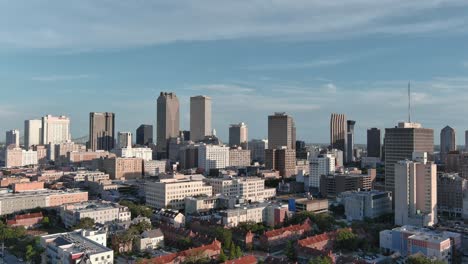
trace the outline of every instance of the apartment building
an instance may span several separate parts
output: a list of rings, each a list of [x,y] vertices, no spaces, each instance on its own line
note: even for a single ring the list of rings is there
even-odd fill
[[[107,224],[113,222],[119,222],[131,220],[131,216],[129,208],[115,203],[100,201],[88,201],[86,202],[64,205],[60,207],[60,215],[63,222],[66,227],[71,227],[79,223],[80,220],[84,218],[92,218],[95,223],[103,224]]]

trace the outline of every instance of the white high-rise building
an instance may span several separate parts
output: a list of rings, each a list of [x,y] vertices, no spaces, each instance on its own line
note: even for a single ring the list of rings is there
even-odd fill
[[[43,144],[42,139],[42,120],[38,119],[34,119],[36,120],[25,120],[24,129],[24,144],[25,148],[29,149],[32,146],[37,145],[41,145]]]
[[[395,224],[400,225],[431,226],[437,223],[437,166],[432,162],[427,162],[427,153],[413,152],[413,161],[406,160],[398,162],[395,166]]]
[[[195,142],[203,140],[205,136],[208,136],[212,134],[211,119],[211,99],[210,97],[199,95],[201,96],[195,96],[190,98],[190,139]]]
[[[119,132],[118,135],[118,148],[131,148],[132,146],[132,133],[130,132]]]
[[[42,132],[43,130],[42,136],[43,140],[42,141],[43,144],[58,144],[69,141],[71,140],[70,127],[70,119],[65,116],[61,116],[57,117],[50,115],[42,117]]]
[[[14,147],[19,147],[19,131],[18,129],[14,129],[6,132],[6,142],[5,140],[6,146],[14,145]]]
[[[212,145],[201,144],[198,150],[198,167],[204,169],[205,172],[209,172],[212,169],[222,169],[228,167],[230,162],[229,153],[229,147],[226,146]]]
[[[306,182],[306,186],[315,188],[320,189],[320,181],[321,175],[327,175],[335,172],[335,156],[332,154],[321,154],[316,157],[311,159],[310,161],[309,168],[309,180],[308,185]]]

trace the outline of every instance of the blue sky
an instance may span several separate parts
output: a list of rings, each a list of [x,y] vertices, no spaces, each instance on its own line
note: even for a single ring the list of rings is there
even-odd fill
[[[345,1],[300,0],[296,1],[263,0],[243,1],[100,1],[86,0],[70,2],[58,1],[0,1],[0,132],[16,128],[23,130],[23,120],[49,114],[70,116],[72,120],[72,134],[74,138],[87,135],[89,111],[111,111],[116,113],[118,131],[133,131],[142,123],[155,124],[157,97],[160,91],[175,91],[181,102],[181,128],[189,128],[189,96],[203,94],[213,97],[213,124],[221,138],[226,139],[229,124],[243,121],[249,125],[249,138],[261,138],[267,136],[267,115],[277,111],[285,111],[296,119],[298,138],[311,142],[329,142],[329,117],[332,112],[344,113],[356,122],[356,141],[364,144],[366,129],[370,127],[391,127],[406,118],[406,85],[411,80],[413,91],[413,119],[435,129],[436,143],[441,128],[448,124],[457,129],[458,144],[464,144],[463,133],[468,127],[465,114],[468,110],[468,1],[351,0]]]

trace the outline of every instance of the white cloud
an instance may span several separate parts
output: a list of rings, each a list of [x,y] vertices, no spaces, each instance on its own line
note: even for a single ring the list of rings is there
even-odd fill
[[[330,93],[334,93],[333,94],[337,92],[337,88],[335,84],[331,83],[328,83],[322,86],[326,92]]]
[[[59,81],[74,80],[91,78],[91,75],[85,74],[80,74],[76,75],[54,75],[36,76],[31,78],[31,80],[38,81],[48,82]]]
[[[311,68],[315,68],[331,66],[341,64],[347,61],[344,59],[323,59],[321,60],[311,61],[307,62],[287,63],[257,65],[246,67],[249,70],[255,70],[259,71],[268,70],[291,70]]]
[[[255,91],[256,90],[252,88],[229,84],[208,84],[206,85],[197,85],[186,88],[189,90],[199,91],[212,92],[218,92],[225,93],[223,92],[236,93],[241,93],[245,92],[248,93]]]
[[[301,0],[293,1],[271,0],[235,1],[225,0],[211,0],[201,1],[189,0],[167,1],[101,1],[87,0],[68,2],[57,0],[45,2],[38,0],[30,0],[27,5],[17,1],[0,1],[0,48],[57,48],[83,50],[89,49],[130,47],[182,41],[195,41],[246,38],[273,38],[280,40],[303,38],[314,40],[335,39],[379,33],[386,34],[423,34],[435,32],[442,34],[466,30],[468,21],[462,12],[438,12],[465,9],[468,2],[461,0],[416,0],[412,1],[402,0]]]

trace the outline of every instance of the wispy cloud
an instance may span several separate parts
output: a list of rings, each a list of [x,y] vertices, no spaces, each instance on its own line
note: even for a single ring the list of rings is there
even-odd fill
[[[333,59],[324,59],[313,61],[304,62],[288,63],[268,64],[248,66],[246,69],[251,70],[257,71],[274,70],[295,70],[300,69],[315,68],[331,66],[341,64],[347,61],[346,59],[341,59],[335,58]]]
[[[36,76],[31,78],[31,80],[36,81],[48,82],[59,81],[75,80],[82,79],[86,79],[91,78],[91,75],[85,74],[80,74],[76,75],[52,75]]]
[[[242,92],[248,93],[253,92],[256,90],[253,88],[240,86],[232,84],[209,84],[205,85],[197,85],[187,88],[187,90],[201,91],[210,92],[218,92],[225,93],[223,92],[236,93],[244,93]]]

